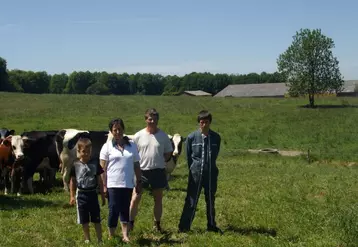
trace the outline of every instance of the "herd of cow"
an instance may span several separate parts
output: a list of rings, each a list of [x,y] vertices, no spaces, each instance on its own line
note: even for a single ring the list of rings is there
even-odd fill
[[[0,185],[4,190],[4,194],[16,194],[19,196],[24,193],[34,194],[33,185],[33,176],[37,171],[40,175],[40,183],[44,191],[48,191],[55,185],[57,172],[61,172],[65,191],[69,191],[69,172],[72,165],[77,157],[76,152],[76,146],[78,139],[84,136],[89,137],[92,141],[92,157],[98,159],[100,151],[104,143],[111,140],[112,136],[109,131],[98,131],[71,129],[65,129],[49,131],[34,131],[24,132],[19,135],[15,135],[15,131],[3,127],[0,131]],[[181,153],[184,138],[179,134],[172,135],[168,135],[173,145],[173,150],[172,157],[167,163],[167,169],[168,179],[176,166],[178,157]],[[128,135],[129,139],[132,136]]]

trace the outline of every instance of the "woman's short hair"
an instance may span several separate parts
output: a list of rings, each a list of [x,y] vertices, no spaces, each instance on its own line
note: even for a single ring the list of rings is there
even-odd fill
[[[114,118],[116,119],[112,119],[109,123],[109,129],[112,133],[112,130],[113,126],[119,124],[124,132],[125,128],[124,121],[120,118]],[[125,144],[129,145],[129,146],[131,145],[128,137],[126,136],[124,136],[123,139],[125,140]]]
[[[124,132],[125,128],[124,121],[120,118],[115,118],[117,119],[112,119],[109,123],[109,130],[112,131],[113,126],[119,124],[123,130]]]

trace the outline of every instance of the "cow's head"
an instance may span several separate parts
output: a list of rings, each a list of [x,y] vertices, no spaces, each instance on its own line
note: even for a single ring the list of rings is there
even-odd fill
[[[14,135],[12,136],[8,136],[6,139],[10,141],[13,154],[14,154],[16,160],[20,160],[24,158],[24,149],[29,147],[31,142],[35,141],[35,140],[26,136]]]
[[[5,139],[5,138],[11,135],[14,135],[15,133],[15,131],[14,130],[10,130],[5,128],[1,129],[0,130],[0,145]]]
[[[179,134],[174,134],[173,136],[169,135],[168,136],[170,139],[172,143],[173,148],[173,152],[172,155],[175,156],[175,157],[180,155],[181,154],[183,142],[187,139],[183,137]]]
[[[24,148],[24,142],[21,136],[19,135],[15,135],[11,136],[11,135],[6,138],[6,141],[3,141],[4,144],[11,143],[11,145],[12,151],[14,155],[16,160],[22,159],[24,156],[23,150]]]

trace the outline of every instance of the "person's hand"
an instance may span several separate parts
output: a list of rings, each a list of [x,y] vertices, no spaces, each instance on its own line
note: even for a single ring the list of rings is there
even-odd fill
[[[103,186],[104,197],[107,198],[108,198],[108,191],[106,186]]]
[[[137,194],[140,194],[142,191],[142,184],[141,183],[137,183],[135,187],[135,190]]]
[[[75,205],[75,199],[76,198],[72,197],[71,196],[69,204],[72,206]]]

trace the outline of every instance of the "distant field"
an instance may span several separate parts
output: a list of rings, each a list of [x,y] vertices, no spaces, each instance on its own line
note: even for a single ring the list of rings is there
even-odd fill
[[[107,131],[109,119],[116,117],[124,118],[127,133],[131,134],[144,127],[143,115],[146,108],[155,107],[160,113],[159,127],[171,134],[179,133],[185,136],[197,127],[195,120],[196,114],[202,109],[209,109],[214,115],[213,129],[221,133],[223,144],[218,163],[220,171],[217,198],[217,223],[226,233],[222,236],[205,232],[206,221],[204,197],[202,193],[193,227],[193,232],[188,234],[177,234],[177,226],[184,201],[187,176],[187,170],[183,153],[171,184],[172,190],[165,193],[163,224],[168,233],[163,235],[152,232],[152,200],[147,192],[142,201],[135,230],[132,234],[133,246],[300,246],[357,246],[358,238],[358,171],[356,166],[346,166],[350,162],[358,161],[358,152],[356,124],[358,117],[358,99],[338,98],[324,98],[317,100],[318,104],[332,107],[309,109],[298,107],[307,104],[306,99],[255,99],[135,96],[39,95],[0,93],[0,127],[14,128],[18,133],[27,130],[50,130],[64,128],[76,128]],[[0,196],[0,246],[81,246],[82,234],[80,226],[76,225],[76,209],[62,207],[68,200],[68,195],[58,188],[49,195],[38,194],[21,198]],[[311,150],[314,162],[309,165],[304,157],[286,157],[246,154],[242,150],[268,147],[283,150]],[[106,224],[108,210],[106,206],[102,209],[104,236],[108,236]],[[104,246],[116,246],[115,241],[106,241]]]
[[[358,160],[358,145],[355,144],[358,137],[356,126],[358,119],[358,99],[350,98],[323,98],[317,100],[317,104],[335,107],[328,109],[307,109],[298,107],[307,104],[307,99],[269,99],[209,98],[157,96],[110,96],[70,95],[36,95],[26,94],[0,93],[1,102],[0,107],[0,126],[13,128],[19,133],[26,130],[45,130],[65,128],[77,128],[97,130],[107,130],[109,119],[116,117],[124,118],[127,133],[132,133],[144,127],[144,110],[149,107],[155,107],[160,113],[160,127],[168,133],[179,133],[185,136],[197,127],[196,114],[202,109],[207,109],[211,111],[214,117],[213,128],[221,134],[223,139],[223,151],[232,152],[239,149],[260,148],[270,147],[285,150],[297,150],[306,151],[310,149],[316,158],[325,159],[345,160],[347,161]]]

